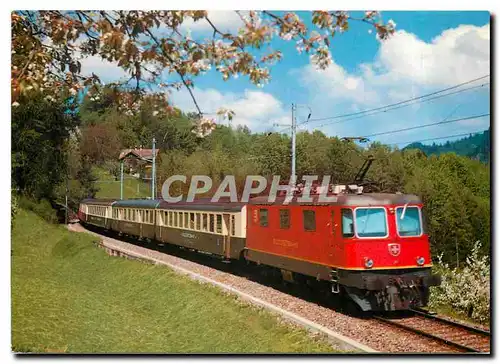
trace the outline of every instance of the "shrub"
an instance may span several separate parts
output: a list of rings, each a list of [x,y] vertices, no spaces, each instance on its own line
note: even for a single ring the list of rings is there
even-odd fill
[[[433,307],[446,306],[450,307],[476,321],[484,324],[490,320],[490,271],[489,256],[480,256],[481,243],[478,240],[474,245],[470,255],[466,259],[466,267],[450,269],[448,264],[442,263],[442,254],[438,256],[438,264],[435,266],[436,272],[442,275],[442,283],[440,287],[431,287],[430,304]]]
[[[23,208],[23,209],[32,211],[41,217],[45,220],[50,223],[57,223],[58,221],[56,211],[52,207],[49,201],[43,199],[37,202],[25,196],[21,196],[19,200],[19,207]]]

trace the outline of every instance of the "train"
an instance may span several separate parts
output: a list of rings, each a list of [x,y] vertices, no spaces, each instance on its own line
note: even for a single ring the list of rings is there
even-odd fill
[[[420,198],[412,194],[392,193],[353,193],[343,190],[332,201],[325,202],[317,195],[312,195],[307,203],[295,196],[286,204],[283,196],[278,196],[274,202],[269,202],[266,196],[254,196],[248,202],[212,201],[206,198],[172,203],[159,199],[84,199],[79,206],[78,217],[82,223],[124,235],[149,239],[154,242],[174,245],[217,256],[226,262],[242,261],[277,273],[285,282],[306,284],[312,287],[327,287],[328,294],[355,305],[360,311],[395,311],[423,307],[428,304],[430,286],[440,285],[440,275],[433,274],[429,240],[424,224],[423,203]]]

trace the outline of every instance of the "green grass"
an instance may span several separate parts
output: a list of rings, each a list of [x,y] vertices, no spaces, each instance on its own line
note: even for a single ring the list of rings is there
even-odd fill
[[[106,255],[104,251],[93,244],[96,238],[88,234],[68,232],[63,226],[50,225],[33,213],[20,210],[15,222],[12,239],[12,349],[18,352],[127,353],[145,352],[152,353],[323,353],[334,351],[323,338],[312,338],[306,331],[278,322],[277,318],[265,311],[243,303],[215,287],[193,281],[172,271],[166,267]]]
[[[120,198],[120,180],[115,180],[115,177],[106,171],[100,168],[95,168],[94,172],[98,178],[99,182],[96,183],[96,187],[100,190],[96,193],[96,198]],[[140,180],[134,178],[130,175],[124,173],[124,185],[123,189],[124,199],[131,198],[146,198],[151,196],[151,186],[150,182]]]

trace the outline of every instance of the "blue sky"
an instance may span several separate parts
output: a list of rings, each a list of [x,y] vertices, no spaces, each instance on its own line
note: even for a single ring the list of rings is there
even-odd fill
[[[274,123],[290,123],[292,103],[305,105],[299,109],[298,121],[304,120],[309,112],[307,106],[312,109],[311,119],[322,118],[374,108],[402,101],[490,74],[490,33],[488,12],[388,12],[382,12],[383,21],[391,19],[396,23],[397,34],[385,42],[377,41],[368,24],[352,22],[349,31],[334,38],[330,44],[334,63],[325,71],[319,71],[311,64],[308,55],[297,53],[294,41],[288,42],[278,39],[272,43],[271,47],[282,50],[284,59],[271,68],[272,81],[262,88],[252,85],[246,77],[224,81],[215,70],[195,79],[195,94],[204,112],[211,113],[221,107],[231,108],[237,113],[232,125],[245,124],[253,131],[281,131],[285,127],[275,127]],[[486,78],[463,87],[479,87],[465,92],[400,109],[340,122],[342,119],[311,122],[302,126],[301,130],[320,130],[330,136],[360,136],[436,122],[489,113],[490,87]],[[377,136],[370,139],[390,143],[397,143],[478,131],[489,127],[489,116],[398,133]],[[240,18],[230,11],[210,11],[210,17],[219,28],[234,31],[242,24]],[[194,38],[212,37],[207,23],[198,22],[183,25],[183,31],[190,31]],[[182,91],[172,96],[174,104],[185,110],[193,110],[194,106],[186,92]],[[84,65],[85,69],[104,70],[108,78],[118,77],[119,73],[95,59]],[[299,12],[300,16],[310,25],[310,12]]]

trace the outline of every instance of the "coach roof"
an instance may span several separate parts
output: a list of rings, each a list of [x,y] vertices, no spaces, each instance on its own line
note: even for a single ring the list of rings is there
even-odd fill
[[[117,200],[113,205],[113,207],[132,208],[142,208],[153,209],[157,207],[159,205],[162,200],[156,199],[157,200],[147,199],[131,199],[129,200]]]
[[[164,201],[161,202],[158,208],[163,209],[188,210],[200,211],[229,212],[236,212],[240,211],[247,204],[240,202],[230,202],[228,198],[222,198],[217,202],[211,202],[211,198],[199,198],[191,202],[181,201],[177,203],[171,203]]]
[[[115,199],[85,199],[81,201],[81,203],[89,205],[96,205],[107,206],[111,205],[116,201],[118,201]]]

